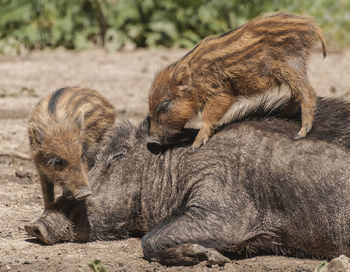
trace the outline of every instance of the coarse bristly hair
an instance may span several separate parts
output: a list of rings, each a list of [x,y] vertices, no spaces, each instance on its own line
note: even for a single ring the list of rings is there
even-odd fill
[[[200,130],[192,146],[197,149],[208,140],[215,128],[221,123],[223,117],[231,106],[238,103],[241,98],[250,98],[271,92],[271,89],[279,88],[284,85],[290,89],[290,100],[285,109],[285,114],[294,113],[301,107],[302,126],[295,139],[303,138],[312,128],[314,112],[316,107],[316,95],[307,78],[306,61],[316,43],[316,35],[321,41],[324,58],[326,54],[325,39],[320,29],[314,24],[310,18],[284,13],[276,13],[269,16],[254,19],[238,28],[218,36],[208,36],[186,55],[157,74],[152,84],[149,96],[149,116],[151,121],[150,140],[161,145],[166,144],[198,113],[202,113],[202,122]],[[237,115],[231,118],[237,120]]]

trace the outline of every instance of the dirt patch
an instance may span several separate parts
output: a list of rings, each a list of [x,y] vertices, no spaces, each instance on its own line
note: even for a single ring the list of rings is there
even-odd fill
[[[83,243],[63,243],[50,246],[43,246],[27,236],[23,226],[39,217],[43,210],[42,196],[37,174],[32,163],[29,159],[29,151],[26,126],[28,115],[41,97],[56,89],[66,86],[84,86],[98,90],[111,101],[117,110],[119,120],[126,119],[141,120],[147,114],[147,97],[149,88],[155,73],[167,64],[182,56],[186,52],[182,50],[142,50],[111,53],[101,50],[74,52],[62,50],[36,52],[21,57],[0,57],[0,271],[80,271],[89,271],[87,264],[96,259],[101,259],[104,266],[110,271],[312,271],[322,260],[303,259],[273,256],[261,256],[233,261],[223,267],[213,267],[209,268],[202,263],[193,267],[165,267],[155,263],[150,263],[143,258],[139,239]],[[323,60],[320,51],[312,55],[309,66],[310,81],[320,96],[340,96],[346,99],[350,98],[350,49],[339,53],[330,53],[326,60]]]

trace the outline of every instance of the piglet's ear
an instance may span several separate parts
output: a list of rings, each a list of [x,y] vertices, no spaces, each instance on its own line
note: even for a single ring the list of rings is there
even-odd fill
[[[40,127],[37,126],[29,128],[29,134],[30,144],[33,145],[39,145],[44,141],[45,137],[45,133]]]
[[[179,64],[175,71],[175,76],[174,74],[176,85],[180,86],[180,90],[186,88],[192,84],[192,78],[190,69],[188,66],[188,65]]]
[[[156,111],[157,115],[158,114],[166,112],[170,110],[174,103],[172,100],[167,100],[162,102],[157,106]]]
[[[83,112],[79,112],[81,113],[77,116],[79,117],[76,117],[75,122],[78,128],[81,129],[83,128],[84,120],[84,114]]]

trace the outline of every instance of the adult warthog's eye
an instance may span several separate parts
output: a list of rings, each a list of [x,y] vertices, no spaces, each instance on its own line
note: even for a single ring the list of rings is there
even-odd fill
[[[125,154],[120,152],[121,153],[118,153],[114,154],[112,158],[113,160],[117,160],[122,158],[126,155]]]

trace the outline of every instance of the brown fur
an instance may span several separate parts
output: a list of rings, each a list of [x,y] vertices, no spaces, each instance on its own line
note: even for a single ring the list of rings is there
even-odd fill
[[[171,138],[178,133],[191,118],[202,112],[202,125],[199,133],[192,146],[196,148],[207,141],[222,118],[232,104],[236,102],[239,97],[251,97],[255,95],[263,94],[275,87],[279,87],[283,84],[287,85],[291,91],[290,103],[286,108],[286,112],[295,112],[300,105],[302,112],[302,126],[295,139],[303,138],[311,130],[316,103],[316,95],[307,78],[306,67],[307,58],[315,44],[315,36],[319,37],[322,43],[324,57],[326,57],[325,39],[320,29],[308,18],[289,14],[277,13],[266,17],[257,18],[245,24],[238,28],[219,36],[210,36],[205,39],[181,59],[167,67],[158,74],[153,82],[149,96],[149,116],[151,121],[150,142],[165,144],[171,142]]]
[[[76,199],[84,199],[91,193],[90,186],[86,176],[87,170],[93,166],[98,151],[101,146],[101,141],[108,128],[114,123],[115,117],[115,110],[111,104],[103,97],[98,93],[92,90],[81,88],[73,88],[69,87],[60,89],[43,98],[36,106],[31,116],[28,130],[31,149],[34,162],[39,173],[43,192],[45,209],[47,209],[54,203],[54,184],[60,184],[63,188],[64,192],[71,193]]]

